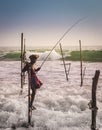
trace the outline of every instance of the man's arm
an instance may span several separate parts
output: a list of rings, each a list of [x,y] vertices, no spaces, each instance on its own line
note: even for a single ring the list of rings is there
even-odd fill
[[[25,72],[29,70],[29,64],[28,61],[22,70],[22,72]]]

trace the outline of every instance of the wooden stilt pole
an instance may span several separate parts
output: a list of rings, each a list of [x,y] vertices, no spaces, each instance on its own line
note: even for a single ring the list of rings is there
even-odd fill
[[[21,33],[21,89],[20,94],[22,94],[23,90],[23,86],[25,82],[25,72],[22,72],[22,70],[25,65],[26,56],[25,55],[26,52],[25,47],[25,39],[23,37],[23,33]],[[23,39],[24,39],[24,40],[23,41]]]
[[[67,74],[67,78],[68,77],[71,66],[71,63],[68,64],[69,66]]]
[[[63,53],[62,47],[60,42],[60,45],[59,43],[60,47],[62,58],[64,66],[66,77],[67,82],[68,80],[68,76],[66,67],[64,58]]]
[[[23,88],[23,71],[22,73],[23,65],[23,33],[21,33],[21,90],[20,94],[22,94]]]
[[[96,127],[96,118],[98,107],[97,109],[96,96],[96,92],[98,80],[100,73],[100,71],[98,70],[96,70],[95,75],[93,79],[92,88],[92,98],[91,105],[92,115],[92,119],[91,130],[98,130]]]
[[[30,91],[31,87],[31,66],[29,66],[28,75],[28,124],[31,125],[31,120],[32,114],[31,101],[31,95]]]
[[[80,70],[81,82],[80,86],[84,85],[83,84],[83,78],[82,65],[82,55],[81,44],[81,40],[79,40],[80,52]]]
[[[90,108],[92,112],[91,115],[92,121],[91,126],[91,130],[98,130],[96,127],[96,118],[98,107],[97,106],[96,99],[96,95],[97,85],[100,73],[100,71],[98,70],[96,70],[95,75],[93,79],[92,86],[92,98],[88,105],[89,105],[89,110]]]
[[[25,39],[24,40],[24,45],[23,49],[24,47],[23,52],[23,61],[25,65],[26,58],[25,53],[26,55],[26,50]]]
[[[23,66],[27,65],[26,64],[26,54],[25,56],[26,52],[26,48],[25,43],[25,38],[24,40],[24,45],[23,49],[24,47],[23,52]],[[23,84],[25,84],[25,72],[23,72]]]
[[[25,42],[25,38],[23,41],[23,33],[21,33],[21,94],[22,94],[24,82],[25,80],[25,74],[26,73],[22,72],[22,70],[25,64],[26,57],[25,56],[26,51]],[[31,106],[31,95],[30,91],[31,87],[31,67],[29,64],[28,77],[28,125],[31,125],[32,109]]]
[[[86,68],[86,67],[84,67],[82,78],[82,84],[84,79]]]

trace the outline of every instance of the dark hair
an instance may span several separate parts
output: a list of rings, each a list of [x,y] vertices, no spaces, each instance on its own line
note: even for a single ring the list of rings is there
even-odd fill
[[[31,55],[29,56],[30,60],[33,60],[38,58],[40,56],[36,55],[32,54],[34,55]]]

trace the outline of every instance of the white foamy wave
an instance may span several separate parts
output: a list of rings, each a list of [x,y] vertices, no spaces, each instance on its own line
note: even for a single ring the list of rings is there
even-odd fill
[[[42,54],[41,53],[39,59],[38,60],[44,60],[48,56],[47,60],[56,60],[61,58],[61,55],[57,53],[55,50],[52,51],[51,54],[50,54],[50,51],[46,51],[43,53]],[[49,54],[50,54],[50,55]],[[48,55],[49,55],[49,56]]]
[[[39,55],[39,57],[38,60],[45,60],[46,57],[48,56],[47,60],[57,60],[61,58],[61,55],[57,53],[55,50],[52,51],[51,54],[50,54],[50,51],[46,51],[44,53],[38,53],[38,52],[35,53],[35,52],[30,52],[30,51],[28,51],[26,52],[26,58],[29,61],[29,57],[30,55],[35,54]],[[50,54],[50,55],[49,54]],[[49,55],[49,56],[48,55]]]

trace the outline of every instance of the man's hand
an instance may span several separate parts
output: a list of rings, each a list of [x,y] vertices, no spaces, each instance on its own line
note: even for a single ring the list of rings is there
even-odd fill
[[[38,71],[42,68],[40,67],[39,67],[35,70]]]

